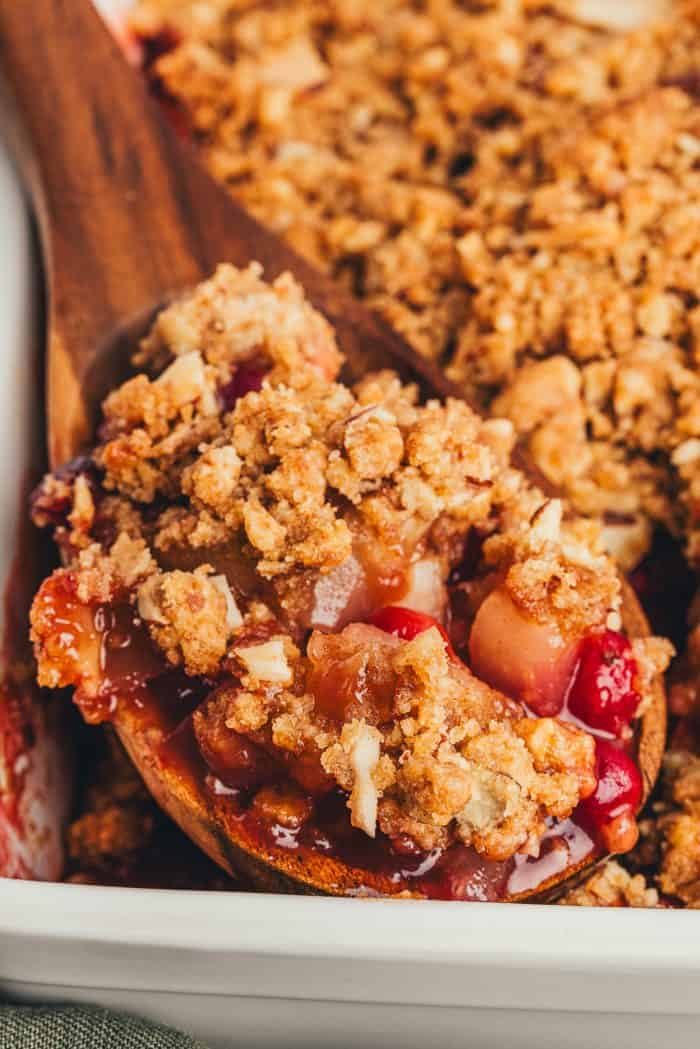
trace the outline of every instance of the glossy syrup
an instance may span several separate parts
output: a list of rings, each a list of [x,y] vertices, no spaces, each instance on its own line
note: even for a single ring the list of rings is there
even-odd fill
[[[433,899],[490,902],[532,893],[568,869],[583,862],[596,852],[596,843],[574,818],[551,822],[542,839],[539,857],[519,855],[504,861],[489,860],[463,844],[455,844],[444,850],[420,851],[408,840],[394,844],[379,831],[375,840],[350,826],[344,793],[334,790],[315,801],[312,817],[296,830],[261,819],[252,806],[254,791],[226,785],[207,766],[196,742],[191,715],[213,685],[186,678],[183,674],[172,672],[152,681],[147,688],[150,714],[165,734],[159,749],[160,760],[205,796],[218,817],[234,831],[236,839],[258,853],[265,853],[272,862],[294,853],[302,862],[325,855],[361,872],[361,892],[411,893]],[[283,785],[287,775],[280,767],[278,782]]]
[[[583,828],[570,819],[551,823],[543,838],[539,858],[518,855],[506,861],[487,860],[470,847],[459,844],[426,852],[415,850],[409,855],[394,848],[390,840],[379,832],[374,840],[350,827],[344,796],[335,791],[316,804],[313,817],[298,830],[264,822],[250,809],[251,796],[244,791],[229,787],[210,773],[205,773],[202,782],[211,802],[227,822],[232,822],[256,849],[266,851],[273,859],[290,851],[309,858],[320,853],[366,873],[366,890],[371,893],[379,883],[383,890],[394,893],[407,892],[432,899],[479,902],[493,902],[535,891],[563,871],[585,860],[595,852],[595,844]],[[181,755],[192,751],[184,733],[178,740]],[[191,770],[195,765],[188,761]]]
[[[406,892],[434,899],[492,902],[531,893],[596,852],[596,844],[574,818],[550,824],[542,840],[538,858],[519,855],[504,861],[487,860],[471,848],[457,843],[444,850],[419,851],[407,841],[394,844],[380,832],[374,840],[350,826],[344,793],[335,790],[315,801],[313,815],[298,830],[265,821],[252,809],[253,792],[227,786],[207,768],[193,732],[192,714],[212,688],[214,682],[188,678],[180,671],[166,671],[149,640],[147,632],[131,608],[97,609],[93,626],[101,639],[100,657],[105,678],[99,701],[107,707],[106,717],[114,716],[116,699],[141,709],[147,721],[157,726],[163,738],[159,748],[160,760],[203,793],[224,824],[237,829],[236,839],[255,851],[266,853],[272,862],[294,853],[303,860],[324,855],[355,869],[361,892]],[[280,769],[279,782],[286,781],[285,771]]]

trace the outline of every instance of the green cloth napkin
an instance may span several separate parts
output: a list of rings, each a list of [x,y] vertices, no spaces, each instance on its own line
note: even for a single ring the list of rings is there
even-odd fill
[[[165,1027],[136,1018],[111,1012],[107,1009],[72,1006],[54,1007],[37,1007],[6,1005],[0,1007],[0,1048],[5,1049],[207,1049],[198,1040]]]

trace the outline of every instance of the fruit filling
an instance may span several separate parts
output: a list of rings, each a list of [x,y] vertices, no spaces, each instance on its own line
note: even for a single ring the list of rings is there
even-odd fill
[[[654,678],[667,664],[671,646],[659,639],[628,639],[622,629],[620,581],[593,524],[565,515],[561,502],[547,498],[510,464],[512,428],[501,420],[482,421],[462,401],[421,401],[418,389],[388,370],[370,374],[351,386],[337,381],[342,361],[332,330],[288,275],[266,284],[257,265],[242,271],[223,265],[211,279],[163,311],[134,354],[135,375],[105,399],[98,443],[91,455],[44,479],[32,502],[35,523],[52,529],[64,562],[41,587],[32,609],[32,630],[42,686],[71,687],[87,721],[114,720],[157,708],[188,738],[212,799],[224,800],[279,848],[335,849],[358,867],[390,858],[401,879],[422,879],[427,894],[474,898],[478,881],[503,894],[508,877],[522,883],[528,863],[541,862],[544,877],[595,848],[619,852],[633,847],[642,792],[633,731]]]

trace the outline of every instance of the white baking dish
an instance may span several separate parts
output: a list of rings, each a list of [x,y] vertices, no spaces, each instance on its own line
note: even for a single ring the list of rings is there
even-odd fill
[[[694,1049],[700,1037],[700,912],[595,911],[551,907],[316,899],[245,894],[113,889],[0,880],[0,993],[32,1001],[81,1001],[113,1006],[161,1020],[197,1034],[212,1047],[328,1047],[353,1049],[381,1044],[416,1049],[470,1046],[481,1049]],[[5,574],[13,552],[12,525],[23,514],[17,470],[22,462],[27,420],[37,419],[38,390],[28,380],[25,366],[32,308],[28,229],[17,187],[0,154],[0,274],[11,275],[0,282],[0,313],[3,335],[0,369],[0,433],[4,479],[0,518],[0,579]]]
[[[137,1012],[188,1029],[214,1047],[288,1047],[352,1049],[383,1044],[411,1049],[466,1047],[496,1049],[694,1049],[700,1033],[700,914],[683,912],[608,911],[534,906],[345,900],[234,894],[170,892],[0,882],[0,986],[6,993],[32,1000],[65,1000],[95,1002]]]

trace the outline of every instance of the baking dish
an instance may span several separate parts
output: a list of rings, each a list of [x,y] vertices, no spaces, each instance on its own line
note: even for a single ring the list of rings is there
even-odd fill
[[[543,1047],[644,1046],[688,1047],[697,1041],[700,1007],[692,994],[700,971],[699,920],[694,913],[574,910],[557,908],[311,899],[236,894],[164,892],[7,882],[0,883],[0,985],[5,993],[28,999],[90,1001],[142,1013],[193,1031],[213,1046],[371,1045],[383,1041],[411,1046]],[[0,272],[12,275],[0,289],[5,338],[0,415],[8,430],[4,446],[6,534],[0,557],[5,573],[12,553],[12,527],[22,516],[19,480],[28,419],[39,423],[36,388],[20,365],[26,360],[32,306],[27,224],[15,182],[5,166],[0,172],[0,213],[5,236],[0,244]]]
[[[345,1049],[384,1043],[415,1049],[475,1045],[482,1049],[589,1049],[593,1043],[600,1049],[691,1049],[700,1029],[700,1007],[694,990],[700,977],[699,916],[688,912],[607,911],[533,906],[342,900],[255,895],[132,890],[0,882],[0,985],[4,993],[28,1000],[93,1002],[135,1012],[193,1031],[214,1049],[329,1046]]]

